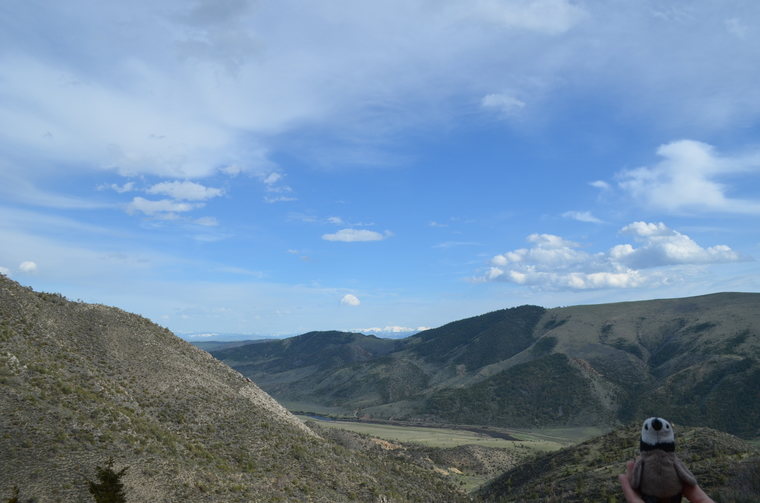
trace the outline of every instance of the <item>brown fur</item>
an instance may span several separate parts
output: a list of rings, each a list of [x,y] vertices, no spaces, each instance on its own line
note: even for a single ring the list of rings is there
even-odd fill
[[[668,452],[658,449],[642,452],[640,457],[636,460],[630,481],[632,487],[638,490],[644,495],[654,496],[660,498],[666,498],[681,494],[684,484],[692,486],[697,483],[695,477],[677,456],[672,452]]]

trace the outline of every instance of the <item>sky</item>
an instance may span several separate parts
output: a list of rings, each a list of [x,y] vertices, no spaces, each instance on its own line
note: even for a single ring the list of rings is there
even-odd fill
[[[689,296],[725,291],[760,292],[760,3],[754,1],[498,0],[275,1],[267,0],[136,0],[131,2],[6,0],[0,4],[0,272],[25,285],[138,313],[178,333],[286,335],[332,329],[389,334],[436,326],[494,310],[526,304],[548,307]]]

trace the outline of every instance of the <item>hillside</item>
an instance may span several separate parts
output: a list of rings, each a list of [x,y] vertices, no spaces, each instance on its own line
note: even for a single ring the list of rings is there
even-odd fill
[[[465,498],[442,478],[425,469],[398,459],[352,451],[318,436],[242,375],[148,320],[111,307],[71,302],[56,294],[37,293],[0,275],[0,458],[0,498],[10,497],[12,486],[20,487],[22,499],[35,498],[39,501],[91,501],[84,481],[95,476],[95,468],[113,456],[116,468],[129,467],[124,478],[130,501],[198,502],[301,501],[459,501]]]
[[[682,424],[708,426],[749,438],[760,437],[760,395],[760,294],[724,293],[697,297],[547,309],[531,306],[507,309],[455,322],[397,341],[378,342],[375,338],[358,334],[312,333],[308,350],[300,351],[303,344],[284,340],[213,351],[213,355],[246,374],[284,404],[301,409],[417,421],[521,427],[592,425],[613,426],[645,415],[665,415]],[[340,350],[354,357],[335,358]],[[358,351],[367,345],[375,349]]]
[[[477,494],[484,502],[517,503],[608,501],[616,501],[621,492],[616,476],[624,471],[626,461],[633,459],[637,453],[640,424],[634,424],[568,448],[539,456],[508,471],[481,488]],[[746,503],[755,502],[760,494],[760,451],[746,442],[727,434],[706,428],[677,428],[677,453],[695,475],[701,487],[718,502]]]

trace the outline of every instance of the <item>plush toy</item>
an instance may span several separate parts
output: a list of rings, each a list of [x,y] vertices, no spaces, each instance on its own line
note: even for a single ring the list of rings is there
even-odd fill
[[[633,488],[639,491],[645,503],[681,503],[683,484],[691,486],[696,485],[697,481],[691,472],[675,454],[675,438],[673,428],[669,422],[661,418],[653,417],[644,421],[641,432],[640,445],[640,456],[636,461],[630,479],[630,483]]]

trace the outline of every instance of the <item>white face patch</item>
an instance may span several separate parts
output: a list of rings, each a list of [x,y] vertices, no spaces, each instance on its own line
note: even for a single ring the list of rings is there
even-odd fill
[[[674,443],[674,433],[672,425],[665,419],[655,417],[651,417],[644,421],[641,432],[641,440],[647,444],[653,446],[657,444],[668,443]]]

